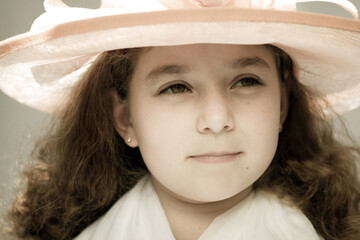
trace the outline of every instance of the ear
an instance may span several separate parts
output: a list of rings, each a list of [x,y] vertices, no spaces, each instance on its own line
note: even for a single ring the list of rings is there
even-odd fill
[[[289,108],[289,96],[288,91],[285,84],[281,84],[280,88],[281,94],[280,111],[281,109],[280,116],[280,125],[283,125],[287,117]]]
[[[115,129],[122,138],[127,145],[134,148],[138,146],[138,142],[135,133],[132,123],[129,110],[128,102],[126,101],[122,101],[119,97],[115,90],[114,90],[109,94],[111,94],[113,103],[113,107],[114,127]]]

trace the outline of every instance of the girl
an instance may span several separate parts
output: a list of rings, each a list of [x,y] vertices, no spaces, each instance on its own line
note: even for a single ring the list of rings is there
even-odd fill
[[[226,1],[154,1],[104,2],[100,10],[71,9],[58,1],[45,1],[47,12],[37,20],[30,33],[4,42],[0,45],[1,53],[2,89],[15,98],[29,105],[55,113],[53,128],[38,143],[33,154],[34,164],[26,173],[28,184],[24,193],[19,196],[9,214],[14,233],[21,239],[300,239],[358,239],[360,235],[360,190],[358,166],[360,150],[357,146],[342,143],[335,137],[331,121],[336,111],[342,113],[360,105],[359,95],[354,89],[360,84],[359,59],[360,22],[323,16],[277,10],[292,7],[280,1],[270,3]],[[356,15],[352,5],[345,1],[337,1]],[[321,23],[312,24],[311,19]]]

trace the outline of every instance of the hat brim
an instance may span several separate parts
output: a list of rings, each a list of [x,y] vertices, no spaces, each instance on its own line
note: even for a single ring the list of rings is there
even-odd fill
[[[53,112],[66,101],[71,88],[82,76],[101,52],[114,49],[155,46],[165,46],[204,43],[227,44],[272,44],[282,49],[290,55],[294,61],[298,80],[311,87],[325,96],[337,113],[342,113],[360,106],[360,22],[352,20],[330,16],[298,12],[234,8],[209,8],[204,9],[173,10],[125,14],[114,14],[106,16],[90,16],[85,19],[56,25],[45,29],[29,32],[4,41],[0,45],[0,87],[6,94],[27,105],[46,112]]]

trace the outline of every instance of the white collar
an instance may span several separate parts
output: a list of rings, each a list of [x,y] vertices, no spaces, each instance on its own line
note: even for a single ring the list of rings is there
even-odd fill
[[[311,223],[299,209],[286,205],[274,195],[270,193],[262,191],[254,191],[243,201],[231,209],[215,218],[212,223],[201,236],[198,240],[222,240],[226,239],[237,240],[301,240],[305,239],[310,240],[318,240],[323,238],[318,236],[314,228]],[[138,182],[135,187],[116,202],[106,214],[88,227],[75,239],[78,240],[99,240],[97,239],[116,240],[122,239],[131,240],[175,240],[160,201],[152,185],[148,175]]]

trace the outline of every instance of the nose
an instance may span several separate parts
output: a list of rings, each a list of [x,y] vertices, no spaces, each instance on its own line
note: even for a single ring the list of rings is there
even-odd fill
[[[233,116],[230,102],[226,94],[218,90],[211,90],[201,98],[199,106],[199,114],[197,120],[197,128],[198,132],[203,133],[207,133],[218,134],[222,132],[228,132],[234,129],[235,123]]]

